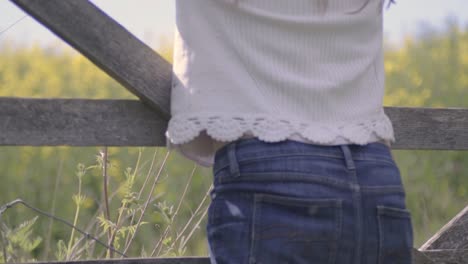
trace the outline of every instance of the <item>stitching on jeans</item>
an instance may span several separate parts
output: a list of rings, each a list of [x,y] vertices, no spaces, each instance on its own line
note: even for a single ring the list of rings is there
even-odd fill
[[[342,225],[343,219],[342,214],[343,216],[343,200],[341,199],[337,201],[336,202],[337,206],[335,211],[337,212],[336,220],[335,233],[336,234],[335,241],[336,241],[333,245],[332,251],[330,255],[329,256],[329,263],[332,264],[336,262],[336,259],[340,241],[341,241],[342,229]]]
[[[288,154],[284,153],[286,154],[274,155],[265,156],[250,158],[244,158],[238,159],[238,164],[245,164],[248,162],[252,161],[252,162],[265,159],[287,157],[306,156],[321,157],[339,159],[343,159],[343,156],[326,155],[307,153]],[[366,161],[381,162],[386,163],[392,165],[396,165],[395,161],[388,156],[372,155],[368,155],[364,159],[360,154],[355,154],[352,158],[356,161]],[[216,169],[215,173],[216,173],[230,165],[226,161],[221,167]],[[247,153],[243,153],[244,155]]]
[[[393,186],[389,185],[387,186],[361,186],[361,188],[362,192],[369,193],[379,193],[383,192],[385,193],[392,192],[403,193],[405,192],[403,187],[399,185],[395,185]]]
[[[339,148],[342,145],[313,145],[305,147],[293,148],[292,146],[294,142],[292,143],[286,143],[280,146],[276,146],[280,151],[282,150],[286,152],[283,154],[290,154],[290,150],[291,151],[296,154],[304,154],[317,155],[317,148],[319,149],[319,153],[325,152],[325,156],[331,156],[339,158],[343,157]],[[216,151],[216,156],[221,156],[225,155],[230,145],[236,143],[243,155],[251,155],[253,154],[258,155],[263,154],[267,154],[271,153],[270,150],[263,151],[255,150],[250,150],[246,147],[260,143],[255,139],[244,139],[247,140],[253,140],[250,142],[244,142],[240,140],[233,141],[228,143],[221,148]],[[374,145],[372,149],[376,150],[381,151],[391,152],[392,149],[385,144],[381,142],[374,142],[367,145],[346,145],[352,148],[357,148],[357,152],[361,152],[365,150],[361,149],[370,145]],[[268,146],[262,145],[258,147],[264,148],[268,148]],[[355,157],[361,153],[353,153]],[[382,156],[380,155],[375,155],[371,154],[370,156]],[[369,157],[368,153],[365,154]]]
[[[386,216],[395,217],[402,219],[406,223],[408,223],[408,220],[411,226],[411,215],[409,210],[408,209],[382,205],[377,205],[377,219],[379,227],[378,228],[379,232],[379,236],[378,259],[378,264],[383,264],[384,257],[383,252],[384,243],[385,239],[383,228],[384,224],[383,225],[383,221]]]
[[[267,194],[263,194],[257,198],[257,202],[270,203],[277,204],[285,206],[297,206],[298,204],[302,206],[304,204],[310,205],[312,204],[317,205],[321,205],[321,207],[333,207],[337,208],[341,206],[341,199],[331,198],[320,198],[298,197],[294,197],[289,195]]]
[[[354,157],[354,160],[357,161],[364,161],[381,162],[386,163],[391,165],[395,165],[397,164],[393,161],[395,160],[388,159],[388,156],[384,156],[386,157],[366,158]]]
[[[239,160],[240,163],[249,161],[253,161],[267,159],[275,158],[290,157],[298,157],[302,156],[307,157],[311,156],[314,157],[323,157],[337,159],[342,159],[342,157],[331,155],[314,154],[304,153],[284,153],[284,154],[264,155],[263,155],[259,157],[254,157],[250,158],[240,159]],[[245,154],[247,153],[242,153]]]
[[[374,159],[376,160],[364,159],[354,158],[355,161],[366,161],[373,162],[384,163],[388,165],[395,166],[399,166],[393,161],[391,161],[383,159]],[[222,167],[213,172],[213,175],[215,175],[219,173],[221,171],[227,168],[230,165],[223,165]],[[242,161],[239,161],[238,165],[245,165],[249,163],[245,162],[246,160]],[[308,173],[306,172],[302,172],[303,174]],[[285,172],[291,173],[292,172],[284,171]],[[240,173],[243,174],[245,173]],[[359,167],[358,165],[357,167]],[[298,173],[297,171],[296,173]]]
[[[221,176],[217,178],[220,184],[235,182],[238,180],[247,180],[260,182],[263,181],[282,181],[287,180],[291,182],[319,183],[349,190],[354,190],[353,183],[328,178],[323,176],[303,173],[293,172],[256,172],[258,173],[242,173],[240,177],[235,179],[228,176]],[[386,186],[360,186],[362,192],[365,193],[405,193],[403,186],[399,185],[388,185]],[[285,173],[289,176],[284,176]],[[253,180],[252,177],[256,177]],[[293,177],[299,177],[297,178],[291,178]]]
[[[252,215],[250,228],[251,228],[250,248],[250,252],[248,254],[248,263],[253,264],[257,263],[256,262],[256,261],[254,253],[256,249],[255,236],[256,229],[255,231],[255,229],[257,214],[260,213],[261,208],[257,208],[257,200],[259,200],[262,195],[260,194],[254,194],[253,197],[252,201],[253,205],[252,204],[253,211]]]
[[[352,189],[353,183],[348,183],[350,182],[336,180],[331,178],[319,175],[315,175],[310,173],[286,172],[257,172],[253,173],[242,173],[240,177],[236,178],[228,177],[221,177],[223,183],[235,182],[239,180],[262,181],[268,180],[269,181],[282,181],[287,180],[293,182],[310,182],[326,184],[347,189]],[[294,176],[299,178],[291,178]],[[276,176],[279,179],[275,179]],[[316,178],[310,178],[314,176]],[[287,176],[284,174],[287,173]]]
[[[355,182],[355,186],[359,187],[357,189],[355,188],[352,193],[353,201],[353,206],[355,207],[355,211],[357,215],[356,228],[357,246],[356,244],[357,255],[355,256],[356,262],[356,263],[360,263],[362,256],[361,252],[362,250],[363,237],[361,232],[363,229],[363,221],[362,213],[364,209],[362,205],[363,205],[362,201],[363,199],[361,190],[357,177],[356,170],[352,170],[350,174]]]
[[[237,160],[241,162],[248,160],[254,160],[271,158],[280,157],[291,157],[302,156],[309,157],[307,156],[317,157],[321,157],[339,159],[343,159],[342,155],[325,154],[310,152],[287,152],[275,154],[271,154],[271,151],[267,151],[263,152],[242,152],[242,156],[245,157]],[[352,153],[354,159],[361,160],[379,161],[381,160],[392,161],[391,155],[378,155],[366,153]],[[249,155],[254,157],[248,157]]]
[[[378,205],[377,207],[378,209],[378,214],[381,215],[390,215],[396,217],[406,218],[410,218],[411,216],[411,214],[409,210],[404,208],[391,207],[391,206]]]
[[[378,249],[378,255],[377,253],[378,260],[378,264],[382,264],[382,260],[381,262],[382,256],[381,258],[382,250],[383,238],[382,221],[379,212],[378,214],[378,209],[376,209],[376,214],[375,214],[377,219],[378,227],[379,242]]]

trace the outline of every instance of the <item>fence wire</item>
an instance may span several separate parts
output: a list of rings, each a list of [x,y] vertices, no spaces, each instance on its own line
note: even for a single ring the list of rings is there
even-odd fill
[[[122,256],[123,257],[127,257],[125,254],[119,251],[113,247],[106,244],[85,231],[82,230],[67,221],[49,213],[41,210],[30,205],[24,201],[20,199],[17,199],[0,207],[0,218],[1,218],[4,212],[8,209],[18,204],[21,204],[26,207],[42,215],[46,216],[62,223],[74,229],[83,235],[87,238],[93,240],[99,244],[112,251]]]
[[[0,31],[0,37],[9,30],[19,23],[23,20],[28,17],[28,15],[24,15],[24,16],[20,18],[14,22],[12,24],[1,30]]]

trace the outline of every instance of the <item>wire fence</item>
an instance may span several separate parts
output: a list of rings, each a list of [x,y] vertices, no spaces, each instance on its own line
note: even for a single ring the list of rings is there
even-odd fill
[[[3,29],[0,30],[0,37],[6,33],[6,32],[10,30],[15,26],[28,17],[28,15],[25,15],[15,21],[14,22]]]
[[[87,232],[82,230],[69,222],[61,218],[49,213],[35,207],[20,199],[17,199],[0,207],[0,222],[1,224],[3,214],[9,209],[15,206],[20,204],[32,210],[41,215],[48,217],[64,224],[74,229],[83,235],[88,239],[94,240],[97,243],[101,245],[109,250],[114,252],[118,254],[123,257],[127,257],[125,254],[112,247],[101,241]],[[6,254],[4,254],[5,258]]]

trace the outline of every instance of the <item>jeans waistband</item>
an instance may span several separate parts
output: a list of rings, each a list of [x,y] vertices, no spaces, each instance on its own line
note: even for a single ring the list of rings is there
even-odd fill
[[[255,138],[244,138],[229,143],[222,147],[215,154],[215,161],[213,167],[213,173],[225,168],[233,163],[237,163],[254,159],[281,157],[281,156],[288,157],[296,155],[329,157],[331,158],[344,159],[349,170],[354,168],[354,160],[367,160],[371,161],[380,160],[385,160],[394,164],[390,148],[385,144],[381,142],[375,142],[364,145],[351,144],[343,145],[333,145],[335,146],[310,144],[292,140],[288,140],[277,142],[265,142]],[[237,166],[231,166],[233,175],[239,172],[234,171]]]

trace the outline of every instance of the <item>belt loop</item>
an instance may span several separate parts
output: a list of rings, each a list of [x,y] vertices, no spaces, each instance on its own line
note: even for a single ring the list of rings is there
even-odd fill
[[[227,154],[229,162],[229,167],[230,173],[232,177],[239,177],[240,175],[240,173],[238,163],[236,156],[236,146],[237,142],[235,141],[230,143],[227,148]]]
[[[351,152],[351,151],[348,145],[340,145],[341,148],[343,152],[345,160],[346,165],[349,170],[355,170],[355,166]]]

